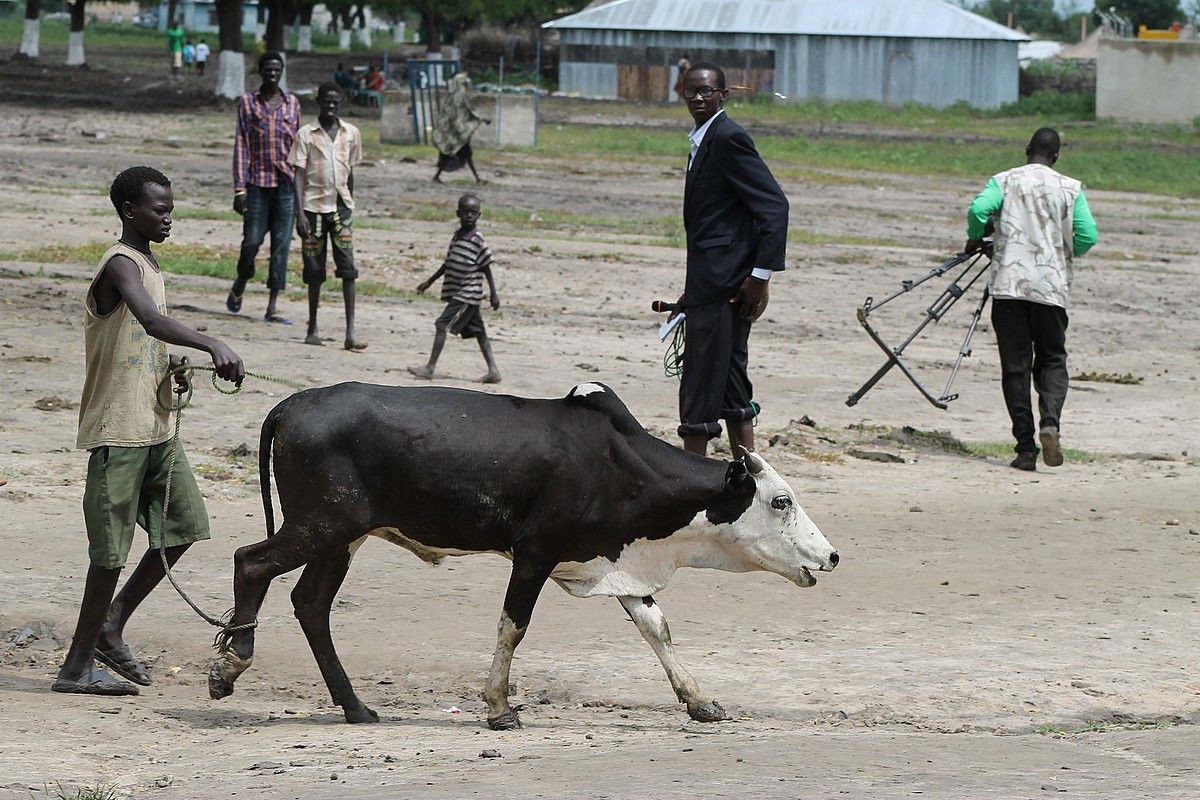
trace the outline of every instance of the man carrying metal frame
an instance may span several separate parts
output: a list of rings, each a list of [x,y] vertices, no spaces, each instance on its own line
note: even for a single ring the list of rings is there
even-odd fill
[[[967,254],[982,249],[985,228],[990,218],[995,226],[993,263],[989,291],[993,300],[992,319],[1001,361],[1003,392],[1017,442],[1012,468],[1035,472],[1038,452],[1030,394],[1031,377],[1038,394],[1040,418],[1038,435],[1047,467],[1064,463],[1060,440],[1060,418],[1068,387],[1067,355],[1065,345],[1074,256],[1085,254],[1097,241],[1097,230],[1080,182],[1052,170],[1060,151],[1060,137],[1052,128],[1036,130],[1026,148],[1027,164],[993,176],[971,205],[967,215]]]

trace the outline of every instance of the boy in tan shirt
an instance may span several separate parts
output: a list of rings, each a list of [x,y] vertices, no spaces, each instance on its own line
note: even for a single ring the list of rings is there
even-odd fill
[[[163,278],[149,244],[162,242],[170,235],[173,195],[169,179],[150,167],[132,167],[117,175],[109,194],[122,223],[122,237],[102,258],[85,298],[86,377],[81,403],[77,447],[91,451],[83,505],[91,559],[72,645],[52,687],[55,692],[108,695],[136,695],[137,684],[150,685],[149,673],[123,641],[123,629],[130,616],[165,575],[155,548],[163,537],[168,562],[174,564],[193,542],[209,538],[207,513],[192,471],[182,451],[177,448],[169,515],[164,526],[161,519],[168,465],[171,392],[163,381],[170,368],[181,362],[165,350],[168,343],[202,350],[210,354],[218,376],[240,384],[245,374],[241,359],[227,345],[167,317]],[[147,530],[151,545],[122,589],[114,598],[117,581],[132,545],[135,524]],[[133,684],[95,666],[98,659]]]

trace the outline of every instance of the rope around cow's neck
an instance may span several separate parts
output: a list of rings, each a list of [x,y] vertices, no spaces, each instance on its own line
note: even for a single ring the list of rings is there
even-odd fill
[[[225,648],[235,632],[252,629],[257,626],[257,620],[238,625],[231,625],[233,608],[221,618],[216,618],[204,612],[188,595],[175,579],[166,555],[165,536],[183,410],[190,405],[194,390],[192,376],[195,370],[212,372],[212,386],[221,394],[232,395],[240,393],[242,387],[239,383],[232,389],[226,389],[217,383],[218,377],[214,366],[191,366],[185,361],[180,365],[170,369],[162,382],[168,384],[178,375],[182,375],[186,390],[180,394],[179,399],[168,406],[163,405],[160,398],[159,405],[175,413],[174,433],[169,441],[167,459],[168,465],[162,512],[160,523],[158,550],[167,579],[183,600],[198,616],[211,625],[220,629],[214,640],[214,647]],[[247,371],[247,376],[301,390],[307,388],[296,382],[262,373]]]

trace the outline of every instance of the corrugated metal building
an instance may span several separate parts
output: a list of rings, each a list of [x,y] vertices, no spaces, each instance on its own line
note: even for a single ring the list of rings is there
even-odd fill
[[[617,0],[544,24],[560,34],[560,91],[586,96],[664,101],[672,99],[679,58],[714,61],[726,69],[729,82],[752,87],[757,92],[778,92],[792,99],[871,100],[891,105],[915,102],[941,107],[961,101],[987,109],[1018,99],[1018,42],[1029,41],[1026,36],[942,0]]]

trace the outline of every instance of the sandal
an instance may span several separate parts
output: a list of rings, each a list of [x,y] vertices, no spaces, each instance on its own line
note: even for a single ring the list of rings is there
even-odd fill
[[[346,339],[344,343],[344,350],[355,352],[360,352],[367,349],[368,345],[366,342],[359,340]]]
[[[52,691],[60,693],[111,696],[132,696],[140,694],[137,686],[117,679],[103,670],[93,669],[88,675],[78,681],[59,677],[52,685]]]
[[[292,325],[293,321],[284,317],[277,313],[272,313],[264,316],[264,322],[285,325]]]
[[[243,295],[238,295],[231,291],[227,297],[226,304],[227,309],[230,313],[237,314],[241,311],[243,300]]]
[[[105,649],[97,647],[94,653],[95,659],[106,665],[122,677],[139,685],[147,686],[152,683],[146,666],[135,658],[128,646],[117,648]]]

